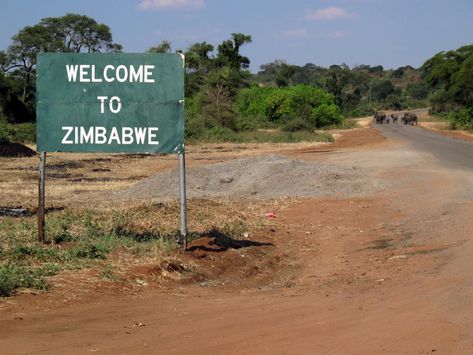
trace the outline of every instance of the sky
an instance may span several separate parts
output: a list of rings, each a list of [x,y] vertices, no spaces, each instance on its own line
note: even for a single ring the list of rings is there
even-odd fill
[[[38,23],[41,18],[61,16],[67,13],[83,14],[109,26],[115,42],[123,45],[125,52],[141,53],[164,40],[171,41],[173,49],[187,49],[192,43],[205,41],[216,46],[236,32],[252,35],[252,43],[243,47],[241,52],[250,58],[252,71],[256,73],[261,65],[276,60],[284,60],[290,64],[303,65],[310,62],[322,66],[345,63],[351,67],[362,64],[381,65],[386,68],[396,68],[407,65],[420,67],[426,59],[443,50],[455,49],[461,46],[473,43],[473,0],[242,0],[7,0],[0,0],[0,50],[6,50],[11,43],[11,37],[24,27]]]

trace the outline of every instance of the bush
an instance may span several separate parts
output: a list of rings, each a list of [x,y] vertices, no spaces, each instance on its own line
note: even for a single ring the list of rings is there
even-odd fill
[[[0,123],[0,143],[13,143],[11,142],[20,143],[34,143],[36,140],[36,127],[34,123],[12,124]]]
[[[55,274],[53,270],[46,270],[40,269],[34,270],[30,270],[14,266],[0,266],[0,297],[6,297],[12,295],[14,291],[20,288],[33,288],[41,290],[45,290],[49,287],[47,283],[44,279],[44,276],[51,274]]]
[[[345,113],[349,117],[356,118],[370,116],[374,115],[375,111],[374,109],[367,104],[360,104],[355,108]]]
[[[241,115],[236,118],[235,123],[235,127],[236,131],[252,131],[256,130],[256,129],[267,125],[266,119],[264,117],[260,116],[255,116],[251,115],[247,116],[241,116]]]
[[[242,117],[255,116],[263,117],[270,122],[277,122],[281,125],[287,125],[286,129],[293,130],[299,130],[298,126],[305,129],[310,127],[316,124],[319,128],[326,123],[330,125],[340,123],[344,120],[336,104],[333,95],[319,88],[308,85],[301,84],[296,86],[281,88],[271,88],[255,86],[241,90],[237,98],[236,109]],[[286,117],[299,118],[299,120],[289,123]],[[314,110],[321,106],[319,113],[315,111],[316,118],[314,119]],[[307,121],[302,127],[302,120]]]
[[[235,109],[241,116],[246,117],[256,116],[257,117],[265,117],[265,106],[264,104],[267,98],[274,89],[267,87],[262,87],[255,85],[248,88],[241,89],[238,93],[235,100]]]
[[[327,104],[325,103],[321,105],[312,109],[310,118],[313,124],[318,128],[333,125],[338,125],[342,123],[344,119],[340,111],[339,107],[334,104]]]
[[[186,114],[185,125],[185,138],[187,139],[194,140],[199,138],[203,133],[205,129],[205,125],[204,121],[202,117],[198,115],[196,116],[187,116]]]
[[[283,127],[282,126],[283,131],[290,132],[305,131],[309,131],[313,130],[313,128],[311,124],[306,120],[300,117],[296,117],[298,118],[294,118],[287,120]]]
[[[1,124],[0,127],[0,144],[7,144],[11,143],[9,136],[6,131],[3,130],[3,126]]]
[[[454,130],[455,129],[459,128],[469,130],[473,130],[473,108],[465,108],[451,114],[450,116],[451,122],[451,126]]]

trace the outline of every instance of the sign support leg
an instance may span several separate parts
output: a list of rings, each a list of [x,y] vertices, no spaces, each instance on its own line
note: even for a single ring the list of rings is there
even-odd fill
[[[187,247],[187,218],[186,195],[186,190],[185,157],[185,153],[184,148],[179,154],[179,187],[180,209],[180,230],[181,236],[184,241],[184,249],[188,248]]]
[[[45,241],[45,172],[46,156],[46,152],[40,152],[39,176],[38,207],[37,213],[38,221],[38,238],[39,242],[44,243]]]

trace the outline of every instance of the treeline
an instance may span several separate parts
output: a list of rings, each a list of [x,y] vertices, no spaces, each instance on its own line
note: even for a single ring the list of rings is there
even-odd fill
[[[344,64],[331,66],[326,68],[310,63],[303,66],[290,65],[283,61],[279,60],[263,65],[254,80],[266,86],[286,87],[301,84],[309,85],[326,90],[334,96],[335,102],[346,116],[356,117],[369,115],[380,109],[390,109],[399,110],[427,105],[428,92],[427,88],[421,77],[421,72],[410,66],[401,67],[394,70],[385,70],[381,65],[375,66],[361,65],[350,68]]]
[[[473,45],[468,45],[455,50],[444,52],[440,52],[425,62],[421,69],[423,81],[428,88],[433,112],[437,113],[446,114],[451,120],[452,128],[461,128],[473,130]]]
[[[471,125],[472,108],[472,88],[473,46],[463,47],[455,51],[442,52],[429,59],[419,70],[409,66],[387,71],[381,66],[360,65],[351,68],[344,64],[325,68],[309,63],[303,66],[292,65],[280,60],[260,66],[259,73],[253,74],[249,71],[250,59],[241,54],[241,48],[253,42],[251,36],[240,33],[233,33],[230,38],[215,46],[206,42],[194,43],[183,51],[186,56],[185,92],[186,100],[186,137],[192,140],[239,140],[243,134],[269,128],[286,133],[288,137],[295,132],[312,132],[317,128],[343,125],[346,117],[356,117],[369,115],[380,109],[406,109],[431,105],[436,112],[452,112],[458,127]],[[107,25],[98,23],[90,17],[75,14],[46,18],[35,25],[25,27],[12,37],[12,43],[6,50],[0,52],[0,140],[7,141],[6,132],[15,132],[10,123],[26,131],[15,134],[16,139],[34,131],[35,111],[35,82],[36,56],[42,52],[122,52],[122,46],[113,41],[110,29]],[[176,50],[169,41],[163,41],[146,51],[152,53],[169,53]],[[17,124],[31,122],[22,126]]]

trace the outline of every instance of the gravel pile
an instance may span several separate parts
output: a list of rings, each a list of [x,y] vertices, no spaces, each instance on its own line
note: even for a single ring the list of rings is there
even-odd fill
[[[357,169],[291,159],[276,155],[243,158],[209,165],[188,168],[186,176],[187,180],[187,198],[200,197],[227,197],[265,199],[287,197],[349,196],[359,195],[379,190],[379,182],[367,178]],[[176,198],[178,194],[178,169],[160,173],[141,181],[125,191],[118,192],[116,197],[131,198],[156,198],[161,199]]]

